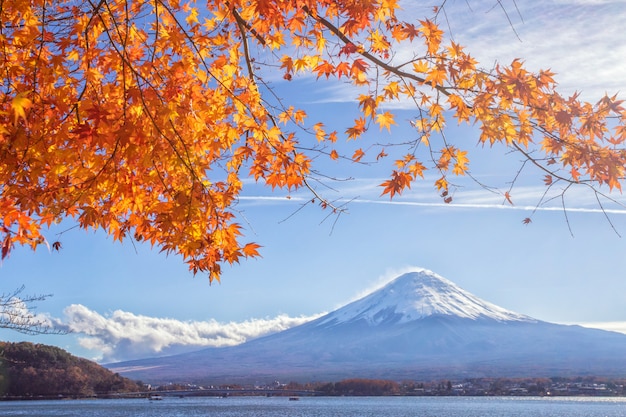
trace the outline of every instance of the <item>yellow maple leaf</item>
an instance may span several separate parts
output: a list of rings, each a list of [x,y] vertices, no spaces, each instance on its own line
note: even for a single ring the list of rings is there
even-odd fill
[[[443,86],[444,80],[445,82],[447,78],[447,74],[444,66],[439,66],[431,69],[427,74],[426,79],[427,82],[430,82],[433,87],[439,86]]]
[[[75,49],[73,49],[68,53],[67,58],[71,61],[78,61],[80,57],[79,52]]]
[[[26,112],[32,105],[32,101],[26,97],[24,93],[20,93],[13,99],[11,103],[11,107],[14,113],[14,125],[18,125],[17,124],[20,118],[26,120]]]
[[[455,155],[456,162],[453,169],[453,173],[456,175],[464,175],[467,170],[467,166],[469,162],[467,155],[467,151],[456,150]]]
[[[376,123],[379,124],[381,131],[384,127],[385,128],[390,132],[391,125],[397,124],[396,123],[393,114],[388,111],[383,112],[385,113],[381,113],[377,114],[376,119]]]
[[[186,19],[187,24],[191,25],[200,23],[199,22],[198,17],[198,11],[195,7],[190,7],[189,9],[189,13]]]
[[[372,45],[372,49],[375,51],[380,52],[386,51],[391,46],[383,34],[377,30],[370,34],[369,39]]]
[[[424,60],[419,60],[413,63],[413,69],[416,73],[421,74],[425,74],[429,72],[430,68],[428,62]]]

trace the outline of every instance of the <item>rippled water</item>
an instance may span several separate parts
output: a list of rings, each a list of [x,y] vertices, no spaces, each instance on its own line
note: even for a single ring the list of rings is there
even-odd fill
[[[468,397],[303,397],[298,401],[290,401],[285,397],[233,397],[225,399],[212,397],[190,398],[164,397],[163,401],[150,401],[146,399],[118,400],[17,401],[13,402],[0,402],[0,416],[7,417],[11,416],[116,417],[120,416],[147,417],[192,417],[196,416],[241,417],[259,417],[263,416],[286,417],[449,417],[616,417],[626,416],[626,398],[588,398]]]

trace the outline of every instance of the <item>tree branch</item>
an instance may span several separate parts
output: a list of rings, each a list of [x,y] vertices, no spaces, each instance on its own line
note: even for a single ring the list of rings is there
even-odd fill
[[[25,288],[23,286],[10,293],[6,293],[0,294],[0,328],[10,329],[21,333],[30,335],[47,334],[67,334],[68,331],[56,328],[47,320],[38,316],[33,313],[34,308],[33,304],[44,300],[52,295],[30,295],[20,296]]]

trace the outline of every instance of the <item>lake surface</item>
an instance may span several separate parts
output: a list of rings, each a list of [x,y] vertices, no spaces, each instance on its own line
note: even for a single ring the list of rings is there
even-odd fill
[[[338,417],[509,417],[626,417],[626,398],[595,398],[573,397],[546,398],[524,397],[303,397],[298,401],[291,401],[286,397],[239,397],[221,398],[211,397],[189,398],[165,397],[162,401],[150,401],[146,399],[107,400],[16,401],[12,402],[0,402],[0,417],[16,416],[41,417],[45,416],[82,417],[185,417],[206,416],[229,417]]]

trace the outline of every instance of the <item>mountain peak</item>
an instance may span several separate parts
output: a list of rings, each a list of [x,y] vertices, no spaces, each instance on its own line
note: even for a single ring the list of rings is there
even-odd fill
[[[323,317],[320,324],[341,323],[364,320],[373,325],[385,322],[408,322],[425,318],[431,316],[445,316],[477,320],[482,319],[490,319],[500,321],[537,321],[529,317],[510,311],[485,301],[462,289],[450,281],[429,270],[423,269],[417,269],[398,277],[380,289]]]
[[[180,355],[115,364],[112,369],[136,380],[155,382],[173,381],[212,384],[228,381],[246,383],[259,380],[328,381],[350,378],[391,379],[395,380],[488,377],[520,377],[548,375],[565,376],[593,375],[618,376],[626,373],[626,356],[618,354],[626,350],[626,335],[574,326],[552,324],[511,312],[484,301],[461,289],[451,282],[427,270],[419,269],[400,276],[379,290],[323,317],[278,333],[255,339],[237,346],[207,349]]]

